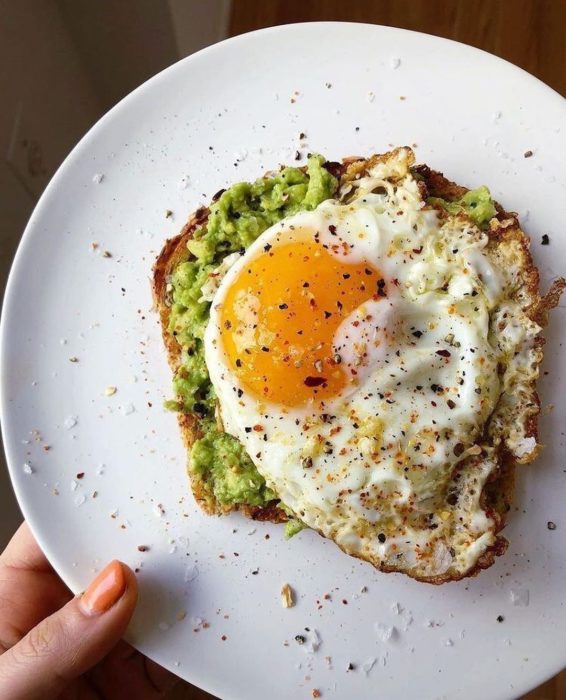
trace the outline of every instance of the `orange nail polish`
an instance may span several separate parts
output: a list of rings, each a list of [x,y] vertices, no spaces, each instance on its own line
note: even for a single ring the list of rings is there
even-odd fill
[[[81,598],[79,603],[83,611],[88,615],[99,615],[110,609],[119,599],[124,593],[126,586],[126,580],[122,564],[118,561],[114,560],[101,571],[90,584]]]

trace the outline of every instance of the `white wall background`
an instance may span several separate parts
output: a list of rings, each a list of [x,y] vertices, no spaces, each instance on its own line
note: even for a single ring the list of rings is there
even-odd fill
[[[26,223],[43,189],[63,159],[85,132],[116,102],[155,73],[181,58],[226,36],[230,10],[230,0],[71,0],[0,0],[0,93],[3,99],[0,114],[0,287],[2,293],[14,253]],[[0,551],[21,520],[21,516],[13,495],[2,453],[0,460]]]

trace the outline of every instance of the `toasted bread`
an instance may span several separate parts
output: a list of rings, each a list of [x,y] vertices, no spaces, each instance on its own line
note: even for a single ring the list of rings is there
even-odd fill
[[[557,304],[566,282],[561,279],[556,281],[544,298],[539,295],[539,276],[529,251],[529,237],[521,230],[516,214],[507,212],[496,203],[497,215],[490,222],[489,245],[496,249],[511,245],[515,254],[521,256],[521,279],[516,293],[528,301],[527,316],[541,326],[545,325],[548,310]],[[163,339],[167,350],[169,363],[174,373],[179,368],[182,348],[169,330],[170,304],[168,285],[172,272],[178,264],[191,256],[186,246],[196,230],[206,224],[209,214],[209,208],[200,208],[191,216],[178,235],[166,242],[155,264],[153,272],[153,292],[156,306],[160,316]],[[482,506],[495,519],[497,533],[504,527],[513,495],[515,465],[535,458],[536,450],[522,460],[501,446],[499,458],[499,469],[494,472],[482,495]],[[197,501],[209,514],[221,514],[236,510],[253,519],[280,522],[287,520],[287,515],[278,505],[278,501],[273,501],[263,507],[243,504],[228,506],[213,502],[197,480],[192,480],[193,493]],[[440,173],[422,165],[413,167],[413,173],[418,177],[423,196],[438,197],[450,202],[458,199],[467,192],[466,188],[448,180]],[[392,155],[384,154],[367,158],[348,158],[339,163],[328,163],[324,166],[338,179],[340,189],[365,174],[367,170]],[[179,412],[178,419],[185,446],[188,450],[201,435],[198,416]],[[484,552],[473,569],[463,575],[472,575],[492,564],[496,556],[504,552],[508,543],[499,535],[495,544]],[[534,379],[532,385],[532,398],[524,437],[537,440],[537,424],[539,405]],[[462,577],[451,575],[424,578],[428,583],[440,583]],[[541,347],[544,341],[539,336],[536,341]],[[397,569],[381,567],[385,572]]]

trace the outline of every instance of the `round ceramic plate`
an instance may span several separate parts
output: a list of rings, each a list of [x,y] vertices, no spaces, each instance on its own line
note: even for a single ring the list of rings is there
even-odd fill
[[[161,406],[171,394],[171,379],[150,292],[151,266],[165,239],[177,233],[190,212],[235,180],[254,178],[308,150],[331,158],[387,151],[392,145],[413,144],[419,160],[471,187],[486,183],[505,208],[521,213],[545,285],[564,270],[566,203],[563,157],[566,147],[564,102],[558,94],[512,65],[472,48],[424,35],[370,25],[319,23],[273,28],[223,42],[176,64],[142,86],[106,115],[74,149],[47,189],[29,223],[14,264],[5,300],[2,331],[2,423],[11,476],[23,511],[53,565],[73,591],[79,591],[105,562],[117,556],[139,570],[141,601],[127,637],[140,650],[188,680],[226,700],[309,698],[316,687],[324,698],[486,698],[514,698],[557,671],[566,663],[566,552],[564,548],[566,485],[562,430],[566,419],[566,369],[560,343],[566,319],[562,308],[552,314],[541,388],[544,411],[541,436],[546,448],[536,464],[519,470],[516,501],[506,533],[512,545],[491,569],[470,580],[434,588],[398,575],[382,575],[309,530],[286,542],[280,527],[248,521],[238,515],[210,519],[196,508],[185,477],[185,456],[174,415]],[[279,591],[285,582],[296,589],[297,606],[284,610]]]

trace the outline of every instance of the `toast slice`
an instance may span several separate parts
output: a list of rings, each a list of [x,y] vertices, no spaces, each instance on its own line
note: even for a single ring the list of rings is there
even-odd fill
[[[486,428],[485,441],[490,444],[499,443],[499,467],[492,475],[482,494],[482,504],[487,513],[495,520],[497,533],[503,528],[513,499],[514,473],[517,464],[531,462],[539,450],[537,427],[539,403],[534,379],[528,387],[528,407],[514,403],[511,396],[499,416],[496,409]],[[545,326],[548,311],[557,304],[566,282],[561,279],[556,281],[549,292],[542,298],[539,292],[539,276],[529,251],[530,238],[521,230],[516,213],[507,212],[495,202],[496,213],[488,225],[489,247],[504,264],[507,255],[519,262],[521,272],[515,293],[528,317],[540,326]],[[197,231],[207,224],[211,209],[203,207],[192,214],[178,235],[165,243],[153,268],[153,295],[160,318],[163,338],[172,370],[177,373],[181,364],[182,346],[170,330],[171,303],[170,284],[172,273],[178,265],[192,257],[187,246]],[[236,510],[253,519],[280,523],[289,517],[276,498],[260,506],[243,503],[226,505],[214,500],[199,479],[191,478],[192,490],[197,501],[208,514],[221,514]],[[418,180],[422,196],[443,215],[443,207],[439,200],[449,204],[459,200],[470,190],[447,179],[439,172],[432,170],[426,165],[412,166],[412,173]],[[339,163],[325,163],[324,167],[338,180],[338,192],[347,192],[349,183],[363,176],[370,169],[394,156],[396,151],[367,158],[350,157]],[[503,437],[505,420],[521,411],[527,416],[524,428],[524,443],[532,448],[519,455],[509,450]],[[178,420],[185,446],[189,450],[202,435],[199,415],[180,410]],[[483,553],[473,570],[464,575],[472,575],[492,564],[496,556],[504,552],[508,543],[499,535],[495,544]],[[462,577],[444,576],[422,579],[433,584]],[[536,340],[539,362],[542,358],[543,338],[539,336]],[[263,178],[269,178],[273,174],[267,173]]]

